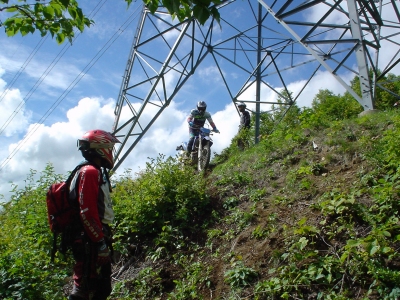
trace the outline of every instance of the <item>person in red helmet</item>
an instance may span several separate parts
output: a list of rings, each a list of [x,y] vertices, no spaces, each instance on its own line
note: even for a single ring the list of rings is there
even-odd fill
[[[78,149],[89,164],[81,167],[74,177],[69,188],[71,193],[78,200],[80,212],[80,223],[73,240],[72,251],[75,262],[73,269],[74,286],[68,300],[80,300],[84,299],[97,300],[105,300],[111,293],[111,264],[112,250],[110,225],[114,218],[114,214],[110,195],[111,189],[108,171],[114,167],[113,150],[115,143],[120,143],[118,139],[110,133],[99,129],[86,132],[77,142]]]

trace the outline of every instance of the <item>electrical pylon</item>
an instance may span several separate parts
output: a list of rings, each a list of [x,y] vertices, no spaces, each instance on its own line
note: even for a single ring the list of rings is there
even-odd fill
[[[374,109],[374,93],[377,86],[384,87],[378,84],[378,80],[393,70],[400,62],[400,17],[398,1],[392,0],[379,1],[353,0],[315,0],[301,1],[233,0],[224,2],[218,6],[220,14],[220,24],[212,19],[202,26],[195,19],[188,19],[183,22],[174,21],[163,8],[152,14],[144,7],[136,30],[115,109],[114,133],[122,142],[116,150],[114,172],[119,167],[163,111],[184,88],[186,83],[201,70],[211,68],[220,75],[219,83],[233,103],[244,102],[253,107],[252,113],[256,115],[255,128],[255,138],[258,143],[259,114],[271,110],[272,105],[293,105],[319,71],[329,72],[359,103],[366,110]],[[353,91],[345,75],[359,76],[361,91]],[[295,86],[289,86],[295,81]]]

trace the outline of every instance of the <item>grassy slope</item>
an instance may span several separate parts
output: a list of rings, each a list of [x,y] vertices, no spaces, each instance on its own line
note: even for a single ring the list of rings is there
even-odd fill
[[[147,169],[134,181],[129,173],[117,180],[113,195],[116,213],[115,232],[115,247],[118,251],[117,262],[114,266],[112,299],[395,299],[400,296],[400,261],[398,253],[400,234],[398,215],[399,207],[398,162],[400,158],[398,139],[400,132],[400,118],[398,112],[394,111],[349,120],[333,122],[323,127],[282,126],[269,136],[263,136],[259,144],[240,152],[234,143],[214,159],[212,169],[206,174],[194,174],[190,167],[182,169],[174,159],[161,157],[148,163]],[[54,265],[49,262],[52,236],[48,228],[44,202],[46,190],[51,183],[60,180],[49,165],[38,182],[29,177],[25,189],[16,189],[11,201],[5,205],[0,217],[1,228],[0,237],[0,299],[63,299],[71,286],[71,256],[66,261],[58,254]]]
[[[206,178],[211,210],[202,220],[197,220],[202,226],[202,230],[193,235],[170,231],[162,248],[159,243],[149,245],[146,251],[136,251],[137,255],[129,270],[121,274],[115,284],[114,299],[347,299],[393,299],[399,295],[400,284],[398,266],[400,261],[397,253],[399,228],[398,222],[397,137],[400,132],[400,119],[396,113],[380,113],[358,119],[334,122],[327,128],[280,130],[270,136],[264,137],[258,145],[241,152],[233,145],[214,160],[215,166]]]

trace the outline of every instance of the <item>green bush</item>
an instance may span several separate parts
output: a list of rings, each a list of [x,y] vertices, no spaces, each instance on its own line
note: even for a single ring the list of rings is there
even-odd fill
[[[114,208],[116,217],[115,222],[115,228],[120,236],[132,236],[140,240],[150,237],[155,237],[162,232],[165,225],[169,225],[182,231],[195,230],[200,224],[209,204],[209,200],[206,193],[205,182],[202,176],[194,174],[193,168],[188,167],[182,168],[175,158],[170,157],[166,159],[162,156],[157,157],[159,158],[149,161],[145,170],[134,180],[126,176],[120,179],[117,183],[113,193]],[[122,245],[117,242],[117,246],[122,250]]]
[[[33,178],[36,172],[32,170],[26,181],[26,186],[20,189],[14,185],[13,193],[10,201],[4,204],[0,216],[1,229],[0,234],[0,279],[2,283],[0,287],[0,299],[63,299],[60,286],[67,275],[65,266],[68,266],[68,261],[57,255],[54,264],[50,264],[50,251],[52,247],[52,237],[47,220],[47,214],[45,201],[47,189],[52,183],[61,181],[62,177],[55,174],[52,166],[48,165],[45,170],[40,176],[39,180],[35,182]]]

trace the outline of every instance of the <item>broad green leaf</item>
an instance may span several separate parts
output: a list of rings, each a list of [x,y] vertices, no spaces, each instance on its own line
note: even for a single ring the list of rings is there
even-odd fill
[[[372,246],[369,251],[369,253],[371,256],[375,254],[379,249],[381,247],[377,246]]]
[[[39,3],[36,3],[34,7],[34,11],[37,16],[43,11],[43,5]]]
[[[212,15],[218,23],[219,25],[220,23],[220,14],[218,10],[214,5],[210,10]],[[218,0],[219,1],[214,1],[215,4],[220,3],[222,2]]]
[[[40,30],[42,30],[44,26],[44,25],[43,21],[37,21],[35,24],[36,28]]]
[[[350,247],[356,247],[360,245],[360,242],[356,240],[348,240],[347,242],[347,246]]]
[[[209,11],[206,7],[196,5],[193,9],[193,15],[200,23],[200,24],[204,25],[204,24],[209,17],[210,16]]]
[[[52,3],[52,8],[53,6],[55,16],[59,18],[62,17],[62,8],[60,4],[56,3],[54,3],[53,5]]]
[[[62,44],[63,43],[65,39],[65,35],[62,33],[58,33],[56,36],[56,40],[58,44]]]
[[[301,237],[299,241],[300,245],[301,245],[300,248],[302,250],[306,247],[308,243],[308,239],[304,237]]]
[[[14,19],[16,18],[10,18],[6,19],[3,23],[3,24],[6,28],[12,26],[14,23]]]
[[[14,36],[16,33],[15,28],[9,27],[7,27],[6,30],[6,35],[9,37]]]
[[[68,10],[69,13],[73,20],[74,18],[74,21],[77,17],[77,12],[75,8],[69,7]]]
[[[24,36],[30,32],[29,28],[26,26],[21,26],[20,31],[21,35]]]
[[[59,31],[61,27],[59,22],[56,22],[52,23],[52,24],[49,29],[52,34],[53,32],[53,34],[58,32]]]
[[[59,0],[59,1],[64,7],[68,7],[70,2],[70,0]]]
[[[43,9],[43,14],[46,19],[51,20],[54,18],[54,11],[53,7],[49,6],[44,6]]]
[[[16,7],[12,7],[5,10],[7,12],[14,12],[18,11]]]
[[[77,19],[81,20],[82,21],[84,17],[82,10],[79,8],[76,9],[77,15]]]

